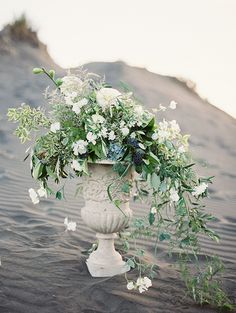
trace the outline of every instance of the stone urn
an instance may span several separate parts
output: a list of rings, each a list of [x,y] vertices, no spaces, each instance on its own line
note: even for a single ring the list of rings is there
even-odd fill
[[[129,194],[122,192],[122,186],[126,182],[132,182],[132,173],[130,169],[122,179],[112,169],[113,163],[108,161],[102,161],[98,163],[89,164],[89,176],[82,177],[82,191],[85,202],[85,206],[81,210],[81,216],[85,223],[95,232],[98,239],[98,246],[96,250],[92,252],[86,262],[90,274],[94,277],[108,277],[127,272],[130,268],[122,259],[121,255],[115,250],[114,244],[114,240],[117,236],[117,233],[121,231],[127,226],[132,215],[132,212],[129,206],[129,202],[130,198]],[[119,201],[119,208],[110,200],[107,192],[107,188],[112,183],[110,188],[112,197],[112,199]]]

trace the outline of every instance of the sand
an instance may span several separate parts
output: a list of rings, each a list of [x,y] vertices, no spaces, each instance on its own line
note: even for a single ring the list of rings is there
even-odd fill
[[[41,92],[48,82],[44,79],[31,73],[33,67],[42,65],[54,68],[61,73],[65,72],[56,65],[48,55],[45,47],[34,47],[27,43],[22,42],[8,43],[9,49],[0,49],[0,111],[2,118],[0,122],[0,256],[2,264],[0,268],[0,313],[77,313],[154,312],[217,312],[209,306],[200,307],[185,295],[184,283],[180,280],[178,271],[172,266],[174,259],[167,256],[165,244],[159,245],[156,258],[159,266],[157,277],[149,291],[141,295],[135,291],[127,292],[123,275],[110,278],[91,278],[85,264],[86,255],[84,253],[95,240],[95,234],[86,227],[80,218],[80,210],[84,203],[82,197],[74,198],[77,181],[71,181],[66,188],[67,200],[61,202],[48,199],[35,206],[31,202],[28,196],[28,188],[36,186],[29,173],[29,162],[23,162],[24,152],[28,145],[22,146],[12,134],[14,126],[6,121],[5,115],[8,107],[16,106],[23,102],[30,103],[33,107],[44,102]],[[157,107],[160,102],[165,106],[172,99],[178,102],[177,110],[165,113],[166,119],[176,119],[184,132],[192,134],[191,145],[200,173],[207,175],[215,175],[214,183],[210,189],[210,197],[207,201],[207,211],[213,213],[218,219],[212,226],[221,235],[221,242],[217,244],[202,238],[203,252],[209,255],[217,253],[225,263],[224,285],[232,300],[235,299],[236,247],[235,213],[236,199],[236,147],[235,143],[236,123],[234,119],[203,100],[192,90],[176,79],[151,73],[144,69],[130,67],[120,61],[114,63],[93,63],[85,66],[91,71],[106,75],[107,80],[117,87],[120,80],[127,82],[144,102],[149,109]],[[75,233],[65,232],[63,221],[66,215],[78,223],[78,229]],[[147,257],[153,258],[152,241],[141,240],[138,242],[147,248]],[[135,215],[145,214],[146,205],[131,203]],[[135,270],[130,273],[130,278],[135,278],[137,274]]]

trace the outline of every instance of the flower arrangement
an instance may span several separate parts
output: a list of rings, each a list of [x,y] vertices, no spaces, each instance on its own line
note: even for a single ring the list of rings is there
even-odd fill
[[[120,234],[125,252],[129,250],[130,240],[134,242],[140,237],[146,236],[168,244],[172,252],[176,247],[179,252],[182,275],[191,294],[196,301],[202,303],[214,303],[220,306],[229,305],[227,297],[220,288],[218,279],[214,280],[213,276],[221,271],[222,267],[215,259],[211,259],[204,270],[198,266],[192,279],[187,268],[189,251],[197,258],[197,254],[200,250],[199,235],[204,234],[214,240],[218,240],[217,234],[206,225],[213,219],[212,215],[205,212],[201,200],[208,195],[208,186],[212,181],[212,177],[198,177],[194,167],[188,144],[189,135],[182,135],[178,123],[174,120],[170,121],[164,120],[157,122],[154,114],[144,109],[141,104],[127,88],[122,92],[117,90],[95,75],[82,71],[78,75],[69,74],[61,79],[56,79],[54,70],[47,71],[43,68],[36,68],[32,71],[36,74],[46,74],[57,87],[51,92],[47,94],[49,108],[33,108],[25,104],[18,108],[10,108],[8,114],[9,120],[20,123],[14,132],[20,139],[22,143],[31,139],[31,133],[40,131],[29,154],[31,161],[31,174],[40,184],[38,191],[29,188],[29,194],[34,204],[39,203],[41,197],[53,195],[58,199],[62,199],[64,195],[64,187],[54,191],[50,184],[50,180],[58,183],[74,177],[88,175],[88,164],[110,159],[114,163],[113,168],[118,177],[124,177],[131,166],[136,175],[134,185],[126,181],[122,186],[122,191],[128,194],[132,191],[135,200],[149,201],[149,210],[144,217],[134,219],[130,229]],[[133,268],[137,267],[140,273],[137,281],[130,281],[127,277],[127,286],[128,290],[137,289],[141,292],[146,291],[152,284],[151,280],[155,275],[155,264],[145,264],[144,257],[145,251],[137,247],[132,255],[127,258],[127,263]],[[76,225],[65,218],[65,224],[68,230],[75,230]],[[107,187],[109,198],[119,210],[119,200],[115,200]],[[174,100],[169,103],[169,109],[175,109],[177,104]],[[156,111],[165,111],[168,107],[160,105]],[[211,297],[212,293],[218,293],[218,298]],[[207,284],[208,290],[202,289]]]

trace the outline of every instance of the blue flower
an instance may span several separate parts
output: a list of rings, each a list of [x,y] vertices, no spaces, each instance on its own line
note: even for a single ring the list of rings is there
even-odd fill
[[[108,151],[108,156],[107,156],[109,160],[116,161],[122,158],[124,154],[124,147],[123,149],[120,145],[113,143],[111,144],[110,145]]]

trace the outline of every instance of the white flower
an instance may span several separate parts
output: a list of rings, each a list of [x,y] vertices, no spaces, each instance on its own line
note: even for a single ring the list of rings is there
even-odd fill
[[[127,289],[130,290],[134,289],[135,287],[135,286],[134,282],[130,281],[132,282],[128,282],[127,285]]]
[[[209,184],[207,184],[203,182],[204,183],[202,183],[198,186],[195,187],[193,192],[192,193],[193,196],[198,196],[205,192],[206,188],[207,190],[208,185]]]
[[[108,108],[109,107],[117,104],[117,96],[118,98],[121,94],[118,90],[111,88],[102,88],[97,92],[96,96],[96,98],[98,105],[99,105],[104,109]]]
[[[162,129],[161,128],[158,132],[158,136],[159,142],[162,142],[169,138],[170,134],[168,130]]]
[[[123,136],[127,136],[129,133],[129,128],[127,127],[123,127],[122,129],[121,127],[121,131],[123,135]]]
[[[73,159],[72,161],[71,168],[75,170],[75,171],[79,171],[79,172],[83,171],[83,168],[77,160]]]
[[[109,138],[108,136],[109,140],[114,140],[116,137],[114,133],[114,131],[112,131],[108,134]]]
[[[105,120],[104,117],[98,114],[94,114],[93,116],[92,114],[92,119],[94,123],[102,124]]]
[[[88,141],[89,142],[91,142],[94,146],[96,143],[97,136],[91,132],[88,132],[86,137]]]
[[[62,78],[62,82],[63,82],[60,87],[61,92],[65,95],[67,96],[71,94],[73,92],[78,92],[79,89],[81,89],[83,83],[78,77],[71,75],[70,75]]]
[[[144,113],[143,108],[141,105],[135,105],[134,109],[134,113],[138,116],[136,117],[141,117],[143,114]]]
[[[32,188],[31,188],[28,190],[29,194],[29,195],[33,203],[34,204],[38,204],[39,202],[39,198],[37,192]]]
[[[152,286],[152,284],[151,280],[147,277],[141,278],[143,277],[139,277],[137,280],[136,284],[138,288],[140,293],[141,293],[148,290],[148,288]]]
[[[77,114],[79,114],[81,110],[82,107],[86,105],[87,105],[88,101],[88,99],[84,98],[75,103],[73,103],[72,111],[73,111]]]
[[[50,127],[50,131],[54,133],[56,133],[59,129],[60,131],[60,122],[54,122],[56,123],[52,123]]]
[[[47,192],[45,188],[41,187],[41,188],[37,190],[37,192],[40,198],[41,197],[47,197]]]
[[[74,101],[74,100],[78,95],[78,93],[77,92],[73,92],[65,96],[65,101],[67,105],[73,105]]]
[[[154,140],[157,140],[158,138],[158,134],[157,133],[153,133],[151,138]]]
[[[170,191],[170,200],[174,202],[178,202],[179,200],[179,196],[177,191],[175,190],[177,189],[171,188]]]
[[[78,103],[74,103],[76,104],[73,104],[72,111],[73,111],[77,114],[80,114],[81,109]]]
[[[166,107],[161,104],[159,104],[159,109],[162,111],[166,111]]]
[[[158,109],[156,108],[152,108],[152,112],[155,113],[159,112],[158,111]]]
[[[136,138],[136,133],[134,132],[132,132],[130,136],[132,138]]]
[[[176,102],[173,100],[172,100],[169,105],[169,108],[174,110],[175,109],[176,109],[177,102]]]
[[[123,121],[121,121],[120,124],[120,128],[123,128],[125,126],[125,122]]]
[[[66,231],[75,231],[76,229],[76,222],[70,221],[70,223],[67,216],[64,220],[64,224],[66,228]]]
[[[180,128],[177,122],[175,121],[177,120],[173,120],[169,122],[171,129],[173,132],[178,133],[180,132]]]
[[[157,208],[156,207],[152,207],[150,211],[152,214],[156,214],[157,212]]]
[[[104,127],[102,128],[100,133],[103,138],[107,138],[107,128]]]
[[[87,141],[81,140],[76,141],[78,142],[73,143],[72,147],[73,149],[74,155],[83,154],[87,152],[87,148],[86,148],[88,144]]]
[[[182,145],[178,147],[178,151],[180,154],[186,152],[186,150],[184,146]]]

